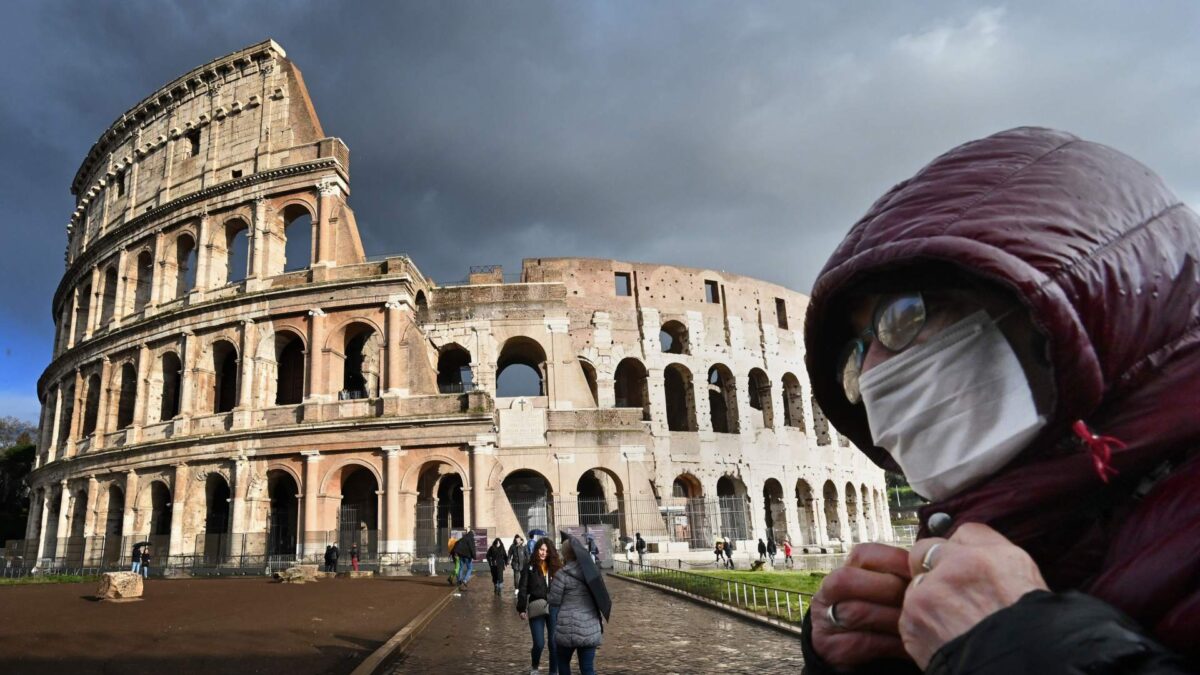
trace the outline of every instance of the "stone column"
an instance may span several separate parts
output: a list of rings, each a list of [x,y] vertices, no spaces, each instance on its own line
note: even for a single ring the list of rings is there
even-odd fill
[[[254,359],[254,320],[246,319],[241,322],[240,336],[241,340],[239,359],[239,392],[236,410],[234,414],[235,426],[242,428],[251,426],[251,413],[255,408],[253,397]]]
[[[53,462],[57,457],[60,440],[63,397],[62,386],[61,382],[55,387],[55,394],[54,409],[52,417],[52,427],[50,431],[50,440],[47,453],[47,462]]]
[[[386,334],[387,338],[386,351],[386,394],[404,396],[408,394],[407,379],[407,370],[401,358],[402,306],[400,300],[394,299],[386,302]]]
[[[811,513],[813,517],[813,541],[810,543],[820,546],[827,546],[829,541],[828,530],[828,524],[826,520],[824,502],[823,498],[819,497],[814,497],[811,502]]]
[[[247,486],[249,462],[245,456],[238,456],[233,458],[233,465],[230,475],[230,489],[231,529],[232,540],[229,552],[233,557],[245,552],[244,536],[246,532],[246,524],[245,501]]]
[[[852,538],[850,527],[853,525],[849,520],[846,499],[846,494],[843,492],[837,504],[837,516],[838,520],[840,537],[844,551],[849,551],[849,544]]]
[[[127,295],[129,291],[129,287],[127,275],[128,251],[123,248],[120,252],[118,258],[118,263],[117,288],[114,294],[114,307],[113,316],[110,322],[110,326],[119,326],[122,318],[126,315],[126,309]]]
[[[192,293],[198,296],[210,286],[211,245],[210,238],[210,217],[207,212],[203,212],[200,217],[197,231],[196,254],[197,252],[195,282]]]
[[[493,527],[497,526],[493,491],[487,486],[487,481],[496,462],[496,439],[492,434],[477,436],[471,445],[470,461],[471,487],[471,510],[473,526]]]
[[[64,479],[60,483],[60,506],[58,516],[58,527],[56,533],[57,540],[55,543],[56,558],[61,561],[65,558],[67,545],[70,534],[70,525],[69,518],[72,510],[70,500],[70,491],[68,481]]]
[[[164,281],[164,269],[167,264],[164,257],[166,254],[164,250],[165,240],[165,236],[164,232],[160,230],[155,235],[154,251],[152,269],[152,277],[151,294],[148,307],[156,307],[163,302],[162,295],[162,288]]]
[[[304,535],[304,545],[303,554],[305,559],[316,559],[323,553],[319,513],[318,497],[320,488],[319,484],[320,454],[315,451],[301,452],[305,460],[304,484],[302,488],[304,499],[303,509]]]
[[[172,487],[172,512],[169,549],[169,557],[171,561],[176,562],[184,555],[183,522],[185,515],[187,468],[185,462],[174,465],[174,475]],[[129,500],[128,494],[126,500],[127,504]]]
[[[95,430],[89,450],[94,451],[103,449],[105,442],[105,436],[109,430],[108,410],[111,393],[111,362],[106,355],[102,360],[102,365],[100,381],[100,392]]]
[[[135,536],[136,518],[136,508],[138,484],[138,476],[135,470],[126,471],[125,487],[125,498],[122,525],[122,550],[124,554],[130,553],[125,547],[131,543],[131,537]]]
[[[69,457],[76,455],[76,445],[79,434],[81,421],[83,396],[83,380],[81,371],[77,368],[75,371],[75,384],[73,390],[73,396],[72,414],[69,429],[66,452],[65,455]]]
[[[99,288],[99,284],[101,276],[99,266],[93,266],[92,271],[89,297],[85,300],[88,304],[89,309],[87,325],[85,327],[84,340],[89,339],[94,333],[99,325],[100,313],[100,301],[101,296]]]
[[[325,394],[324,373],[325,312],[318,307],[308,311],[309,319],[309,337],[308,398],[312,400],[322,400]]]
[[[332,211],[338,203],[336,197],[341,190],[333,179],[324,179],[316,185],[319,191],[319,206],[317,248],[317,261],[315,266],[332,266],[336,264],[335,237],[333,231]]]
[[[84,539],[83,562],[88,565],[95,563],[98,557],[95,548],[96,522],[98,499],[98,481],[94,475],[88,477],[86,514],[83,532]]]
[[[142,344],[139,348],[137,371],[136,390],[133,422],[127,434],[126,445],[141,441],[141,432],[146,423],[149,395],[149,387],[151,352],[149,344]]]
[[[385,554],[392,556],[399,553],[399,544],[401,536],[401,519],[400,502],[401,480],[400,463],[404,451],[398,446],[385,446],[381,448],[385,455],[385,540],[382,549]]]
[[[191,330],[182,332],[180,355],[181,365],[180,388],[180,408],[173,429],[180,435],[188,433],[193,410],[196,359],[193,354],[196,339],[194,334]]]
[[[252,258],[250,262],[249,278],[261,279],[267,276],[267,272],[265,264],[265,258],[267,254],[267,243],[269,234],[267,201],[261,197],[254,200],[253,205],[253,222],[250,230],[252,238],[250,244]]]
[[[51,488],[47,487],[41,500],[41,505],[39,521],[40,521],[38,533],[38,545],[36,555],[35,568],[39,568],[41,559],[43,558],[46,550],[46,543],[45,539],[47,522],[49,513],[50,495]]]
[[[79,291],[77,288],[72,294],[70,315],[67,322],[67,331],[65,342],[64,351],[73,348],[76,343],[76,332],[80,302],[79,297]]]

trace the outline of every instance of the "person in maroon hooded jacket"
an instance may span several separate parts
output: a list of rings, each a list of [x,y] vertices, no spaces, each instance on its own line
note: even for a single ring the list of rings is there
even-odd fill
[[[920,511],[921,533],[911,552],[882,544],[859,544],[843,567],[829,574],[811,604],[802,641],[807,671],[876,673],[1189,673],[1200,664],[1200,288],[1200,219],[1147,168],[1113,149],[1048,129],[1018,128],[955,148],[885,194],[851,230],[819,275],[806,316],[806,359],[814,396],[830,421],[881,467],[903,472],[915,491],[931,501]]]

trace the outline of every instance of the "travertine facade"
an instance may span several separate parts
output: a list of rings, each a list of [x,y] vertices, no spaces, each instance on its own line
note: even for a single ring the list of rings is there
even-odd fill
[[[601,522],[673,548],[709,549],[714,536],[753,539],[772,533],[804,546],[890,537],[882,472],[830,430],[808,393],[800,340],[806,296],[761,281],[707,270],[578,258],[525,260],[519,282],[506,283],[500,269],[478,268],[464,284],[436,285],[405,256],[366,259],[349,203],[349,152],[339,139],[325,137],[298,69],[270,40],[208,63],[160,89],[117,120],[92,148],[72,184],[78,203],[68,226],[66,270],[52,304],[58,332],[52,361],[38,384],[43,411],[26,548],[42,565],[120,556],[133,540],[149,539],[172,563],[262,555],[320,557],[327,542],[360,543],[364,558],[398,566],[435,549],[448,528],[472,523],[507,537],[521,529]]]

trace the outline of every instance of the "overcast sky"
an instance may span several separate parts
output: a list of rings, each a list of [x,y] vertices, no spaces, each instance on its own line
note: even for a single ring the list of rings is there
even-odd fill
[[[500,263],[516,273],[522,257],[579,255],[728,269],[806,291],[837,241],[877,196],[955,144],[1018,125],[1051,125],[1116,147],[1151,165],[1191,204],[1200,203],[1200,3],[1192,2],[782,2],[378,2],[238,2],[89,2],[5,2],[0,103],[0,229],[0,414],[37,420],[36,379],[48,362],[52,343],[51,297],[61,274],[71,179],[90,146],[115,118],[152,91],[195,66],[271,36],[301,68],[326,134],[343,138],[351,149],[352,203],[368,255],[407,251],[426,274],[444,282],[464,277],[468,265]]]

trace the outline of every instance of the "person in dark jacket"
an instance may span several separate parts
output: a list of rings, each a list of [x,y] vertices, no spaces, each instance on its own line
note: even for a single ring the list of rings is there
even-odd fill
[[[761,537],[758,541],[758,552],[760,561],[765,560],[769,549]]]
[[[911,552],[878,543],[854,547],[845,565],[827,576],[810,604],[801,641],[808,673],[1181,673],[1200,668],[1200,556],[1200,417],[1194,409],[1200,394],[1200,220],[1148,168],[1112,149],[1049,129],[1018,128],[954,148],[881,197],[837,248],[814,285],[805,324],[806,361],[815,400],[833,425],[881,467],[903,473],[916,492],[931,501],[919,511],[920,533]]]
[[[584,579],[573,546],[563,543],[563,567],[551,582],[547,600],[551,608],[557,608],[554,639],[557,649],[558,674],[567,675],[571,672],[571,658],[577,652],[581,675],[595,675],[594,662],[597,649],[603,642],[603,635],[601,614]]]
[[[508,563],[508,557],[505,548],[501,539],[497,537],[487,552],[486,557],[489,566],[496,595],[500,595],[503,585],[503,575]]]
[[[772,568],[775,564],[775,560],[778,550],[773,538],[768,538],[767,542],[766,551],[767,557],[769,558]]]
[[[350,551],[350,557],[352,569],[356,572],[359,571],[359,550],[356,542],[352,547]]]
[[[644,556],[646,548],[646,543],[639,532],[635,534],[635,547],[638,557],[639,565],[644,564]]]
[[[476,555],[475,537],[473,530],[468,528],[466,532],[454,545],[453,555],[458,559],[459,564],[456,582],[460,591],[465,591],[472,575],[473,565]]]
[[[339,548],[336,543],[330,546],[330,555],[331,567],[330,571],[336,573],[340,554]]]
[[[519,535],[515,535],[512,544],[509,548],[508,553],[509,559],[513,572],[514,587],[516,586],[521,573],[529,559],[529,554],[523,538]]]
[[[532,637],[531,660],[531,675],[537,674],[541,655],[548,641],[550,649],[549,659],[550,673],[558,673],[557,650],[555,640],[555,626],[549,609],[548,596],[550,586],[563,564],[553,543],[549,538],[543,537],[535,542],[533,553],[530,560],[523,570],[518,582],[518,594],[516,608],[521,617],[529,622]]]
[[[714,554],[716,558],[716,562],[718,566],[724,566],[724,545],[722,541],[717,541],[714,550]]]
[[[327,545],[324,555],[324,572],[333,572],[332,546]]]
[[[726,537],[724,539],[724,546],[723,548],[728,568],[731,569],[735,568],[732,558],[734,547],[733,541]]]
[[[148,579],[151,559],[151,547],[148,545],[143,547],[140,554],[140,561],[141,563],[140,570],[143,577]]]

